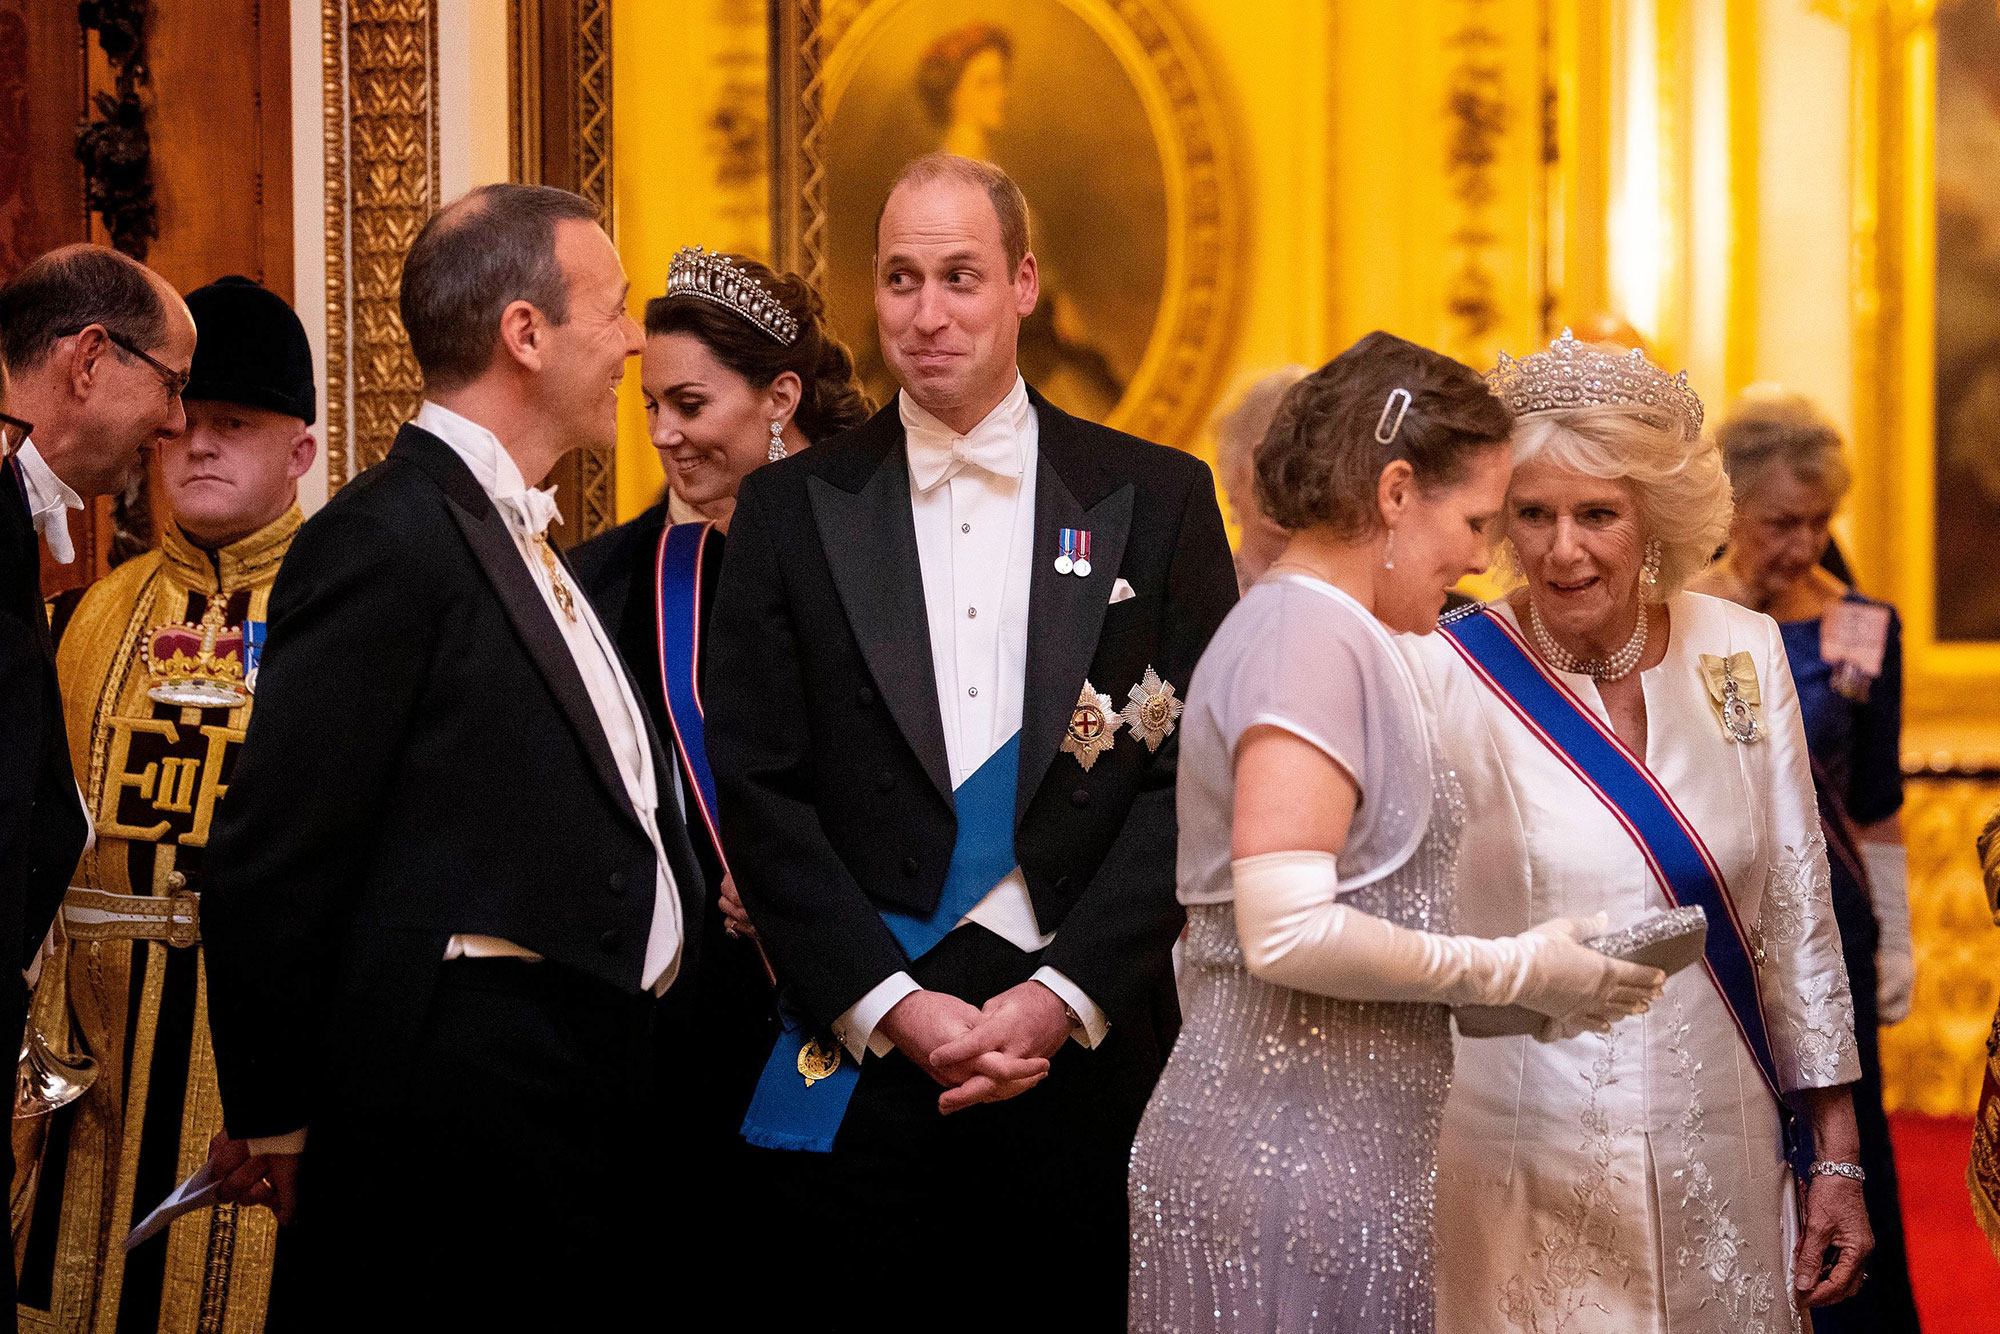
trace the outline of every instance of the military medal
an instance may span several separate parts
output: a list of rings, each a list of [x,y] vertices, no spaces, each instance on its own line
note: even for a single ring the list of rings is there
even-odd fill
[[[1174,687],[1160,678],[1150,664],[1146,669],[1141,682],[1130,688],[1128,703],[1121,713],[1121,719],[1134,735],[1144,740],[1150,752],[1156,752],[1159,746],[1173,731],[1184,708],[1183,702],[1176,697]]]
[[[808,1088],[819,1081],[828,1078],[837,1071],[840,1065],[840,1053],[837,1045],[824,1045],[816,1038],[804,1043],[798,1055],[796,1065]]]
[[[1090,534],[1088,530],[1065,528],[1059,530],[1060,553],[1053,563],[1058,574],[1068,575],[1073,573],[1080,577],[1088,577],[1092,568],[1089,560]]]
[[[1075,756],[1083,769],[1089,772],[1100,755],[1113,747],[1117,723],[1110,696],[1098,692],[1086,679],[1071,715],[1060,749]]]
[[[258,620],[248,620],[243,625],[244,689],[251,694],[255,693],[263,648],[266,636],[266,622]]]

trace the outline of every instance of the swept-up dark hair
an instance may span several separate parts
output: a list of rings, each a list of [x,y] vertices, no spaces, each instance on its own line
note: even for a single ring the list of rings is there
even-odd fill
[[[728,253],[722,256],[762,286],[798,321],[798,336],[785,346],[744,316],[699,297],[684,295],[655,296],[646,303],[644,325],[647,337],[681,333],[697,337],[720,362],[761,392],[787,370],[798,376],[803,390],[792,420],[807,440],[816,443],[866,420],[874,410],[859,385],[850,353],[829,329],[821,300],[803,279],[792,273],[780,274],[754,259]]]

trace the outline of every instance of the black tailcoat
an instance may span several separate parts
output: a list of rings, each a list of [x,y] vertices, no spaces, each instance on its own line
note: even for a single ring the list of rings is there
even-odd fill
[[[0,463],[0,942],[10,954],[0,960],[0,1052],[17,1052],[26,1015],[27,995],[21,973],[44,938],[87,841],[87,825],[73,776],[47,618],[39,584],[39,539],[30,516],[14,459]],[[0,1304],[6,1327],[13,1326],[13,1267],[8,1265],[0,1282]],[[12,1179],[12,1142],[0,1146],[0,1168]]]
[[[1088,771],[1059,748],[1086,679],[1118,709],[1149,667],[1182,692],[1210,636],[1237,598],[1232,564],[1209,470],[1197,459],[1071,417],[1031,393],[1040,431],[1015,845],[1041,930],[1056,933],[1047,950],[1027,954],[977,926],[962,927],[919,961],[907,960],[879,914],[885,908],[928,914],[937,904],[957,833],[913,517],[904,432],[895,403],[855,430],[749,475],[739,493],[708,643],[707,729],[726,842],[739,888],[797,1014],[819,1031],[896,971],[979,1004],[1047,964],[1074,982],[1106,1012],[1110,1034],[1096,1051],[1065,1043],[1045,1084],[1013,1100],[941,1119],[936,1086],[899,1053],[868,1061],[831,1155],[793,1154],[802,1246],[868,1266],[897,1248],[943,1247],[936,1264],[957,1272],[947,1253],[978,1254],[999,1273],[1057,1262],[1121,1311],[1124,1285],[1124,1163],[1138,1118],[1179,1025],[1169,953],[1185,918],[1175,899],[1177,735],[1153,751],[1128,731]],[[1061,528],[1091,533],[1089,577],[1055,572]],[[924,1319],[921,1301],[903,1311],[870,1307],[881,1328]],[[1111,604],[1119,577],[1136,595]]]
[[[654,1003],[639,985],[655,894],[656,860],[578,669],[499,512],[449,445],[407,425],[384,463],[357,478],[301,528],[274,586],[256,710],[215,825],[202,912],[215,1049],[228,1129],[235,1137],[277,1135],[310,1125],[299,1234],[280,1244],[281,1278],[300,1275],[274,1310],[273,1328],[381,1318],[366,1302],[402,1285],[469,1320],[489,1295],[510,1318],[605,1288],[589,1277],[626,1241],[648,1137],[641,1121]],[[648,728],[660,791],[659,834],[681,896],[685,931],[681,979],[695,970],[703,885],[676,808],[672,765]],[[543,955],[544,962],[442,959],[453,934],[496,936]]]

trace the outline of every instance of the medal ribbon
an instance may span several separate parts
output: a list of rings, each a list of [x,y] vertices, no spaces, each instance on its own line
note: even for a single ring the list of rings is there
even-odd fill
[[[1078,561],[1088,561],[1091,547],[1091,533],[1087,530],[1067,530],[1074,534],[1074,540],[1076,549],[1075,556]]]
[[[1062,528],[1059,532],[1059,553],[1062,557],[1073,561],[1077,553],[1077,530],[1069,528]]]
[[[1019,863],[1013,843],[1020,737],[1018,730],[952,793],[957,825],[956,840],[937,907],[927,917],[881,909],[886,924],[911,961],[928,952]],[[784,1028],[761,1074],[740,1132],[749,1143],[773,1149],[829,1153],[859,1078],[859,1064],[843,1051],[837,1068],[807,1086],[799,1068],[800,1053],[813,1038],[790,1013],[783,1014]]]
[[[1810,1135],[1783,1098],[1761,1006],[1756,970],[1743,926],[1719,869],[1697,832],[1643,763],[1560,681],[1543,669],[1503,618],[1484,608],[1440,624],[1441,632],[1481,680],[1546,748],[1605,806],[1638,847],[1670,905],[1695,904],[1704,909],[1710,921],[1703,964],[1777,1102],[1795,1169],[1811,1162]]]

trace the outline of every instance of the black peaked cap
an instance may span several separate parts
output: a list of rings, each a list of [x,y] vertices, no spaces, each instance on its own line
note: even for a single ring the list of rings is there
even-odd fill
[[[280,412],[312,424],[316,418],[316,394],[312,351],[302,321],[283,299],[245,276],[230,275],[189,293],[185,299],[199,334],[184,399],[228,402]]]

